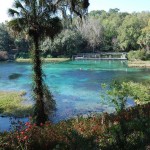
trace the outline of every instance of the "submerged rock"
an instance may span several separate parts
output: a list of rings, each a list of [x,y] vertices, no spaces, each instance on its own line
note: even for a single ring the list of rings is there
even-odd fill
[[[11,80],[16,79],[22,76],[22,74],[14,73],[10,75],[9,76],[10,81]]]

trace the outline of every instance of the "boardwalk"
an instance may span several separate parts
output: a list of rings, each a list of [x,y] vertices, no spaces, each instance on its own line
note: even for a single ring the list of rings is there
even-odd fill
[[[126,55],[127,57],[127,53],[112,52],[102,52],[100,53],[80,53],[76,55],[74,55],[73,54],[72,59],[79,60],[125,60],[127,59]]]

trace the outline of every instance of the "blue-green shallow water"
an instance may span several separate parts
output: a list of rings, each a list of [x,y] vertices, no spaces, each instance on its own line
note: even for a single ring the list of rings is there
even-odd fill
[[[140,82],[150,80],[150,69],[127,68],[126,61],[100,61],[86,60],[78,61],[70,61],[62,63],[47,63],[43,64],[43,69],[46,76],[45,80],[50,89],[53,94],[56,101],[57,106],[57,110],[53,117],[53,121],[55,122],[82,114],[86,114],[90,112],[103,112],[105,111],[110,112],[114,110],[112,104],[102,104],[100,98],[100,84],[105,83],[109,84],[113,80],[128,80]],[[28,100],[24,103],[33,103],[31,95],[32,79],[32,68],[31,64],[23,63],[0,63],[0,91],[19,91],[23,90],[27,92],[27,96]],[[8,77],[14,73],[22,74],[19,78],[11,80]],[[133,101],[128,101],[128,105],[133,105]],[[4,128],[2,123],[0,123],[0,128]],[[4,118],[0,118],[0,122],[3,122]]]

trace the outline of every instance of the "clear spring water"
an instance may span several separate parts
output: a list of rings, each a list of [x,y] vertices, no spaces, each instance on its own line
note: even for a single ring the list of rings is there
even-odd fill
[[[103,83],[110,84],[114,80],[119,80],[134,81],[138,82],[143,81],[150,80],[150,69],[128,68],[126,61],[110,61],[108,60],[104,61],[97,60],[99,61],[91,60],[79,60],[75,61],[69,61],[61,63],[47,63],[43,64],[43,70],[46,76],[45,80],[50,89],[53,94],[56,101],[57,107],[57,111],[53,117],[53,121],[55,122],[82,114],[86,114],[90,112],[103,112],[105,111],[110,112],[114,109],[111,103],[103,104],[101,103],[100,94],[101,89],[100,85]],[[28,100],[24,103],[33,103],[31,95],[32,79],[32,65],[27,63],[0,63],[0,91],[20,91],[22,90],[27,92],[26,96]],[[9,119],[0,117],[0,130],[8,129],[9,125]],[[20,74],[17,79],[10,79],[9,77],[15,73]],[[127,105],[133,105],[133,101],[129,101]]]

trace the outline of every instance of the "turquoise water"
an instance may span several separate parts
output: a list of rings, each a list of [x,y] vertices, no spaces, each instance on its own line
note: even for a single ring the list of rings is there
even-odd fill
[[[114,109],[111,103],[103,104],[101,103],[100,94],[101,89],[100,86],[101,83],[106,83],[108,84],[112,82],[112,80],[119,80],[136,81],[138,82],[150,80],[150,69],[146,69],[130,68],[127,67],[126,61],[108,61],[110,60],[105,61],[81,60],[75,61],[70,61],[62,63],[47,63],[43,64],[43,70],[46,76],[45,81],[53,94],[56,101],[57,106],[57,110],[53,117],[53,121],[55,122],[82,114],[86,114],[90,112],[103,112],[105,111],[110,112]],[[0,91],[19,91],[23,90],[27,92],[26,97],[29,99],[24,103],[33,103],[31,95],[32,79],[32,68],[31,64],[25,63],[0,63]],[[19,74],[18,78],[14,79],[8,78],[15,73]],[[127,105],[133,105],[133,101],[129,101]]]

